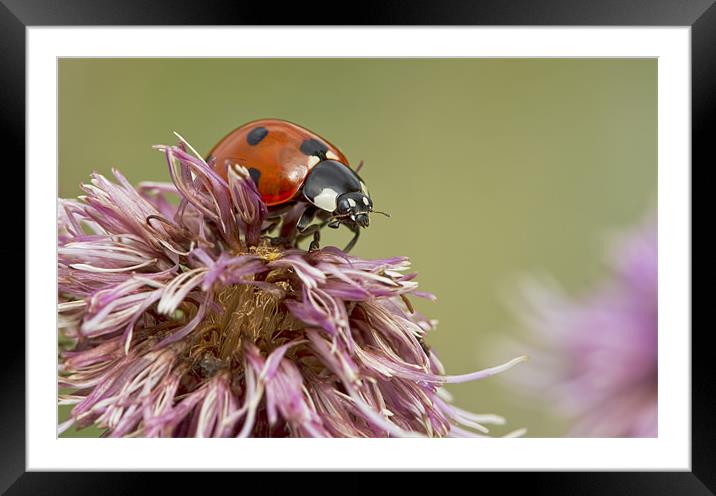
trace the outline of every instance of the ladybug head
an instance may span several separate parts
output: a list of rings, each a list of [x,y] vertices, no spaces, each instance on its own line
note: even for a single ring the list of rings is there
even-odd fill
[[[370,197],[362,192],[347,192],[337,197],[336,202],[336,208],[334,215],[338,218],[347,220],[349,219],[362,227],[368,227],[369,223],[369,218],[368,214],[373,211],[373,205]]]
[[[366,228],[369,224],[369,213],[374,212],[371,198],[365,185],[359,176],[347,166],[334,160],[324,160],[319,163],[311,170],[306,179],[303,188],[303,193],[306,199],[318,208],[331,213],[332,217],[328,224],[329,227],[336,228],[341,224],[351,224]]]

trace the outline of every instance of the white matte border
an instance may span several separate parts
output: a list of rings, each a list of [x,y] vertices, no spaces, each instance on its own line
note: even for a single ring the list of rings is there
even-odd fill
[[[204,28],[34,28],[27,28],[27,250],[27,425],[27,470],[130,470],[357,469],[600,470],[690,470],[691,384],[690,253],[690,28],[503,28],[499,27],[417,28]],[[570,57],[658,57],[658,101],[659,338],[659,437],[655,439],[284,439],[108,439],[56,438],[56,308],[57,57],[150,57]]]

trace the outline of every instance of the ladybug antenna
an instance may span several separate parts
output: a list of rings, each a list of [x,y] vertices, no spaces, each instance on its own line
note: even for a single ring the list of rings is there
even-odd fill
[[[385,212],[374,210],[373,210],[370,212],[381,214],[389,218],[391,217],[391,215]]]

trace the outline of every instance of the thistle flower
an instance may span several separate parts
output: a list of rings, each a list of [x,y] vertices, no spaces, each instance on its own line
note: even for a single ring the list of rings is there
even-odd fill
[[[511,378],[535,392],[546,396],[558,411],[574,421],[568,435],[583,437],[653,437],[657,435],[657,365],[658,296],[657,230],[654,215],[641,226],[616,238],[608,256],[612,277],[580,298],[571,298],[554,283],[549,284],[530,281],[525,285],[525,304],[518,311],[525,327],[532,331],[531,337],[538,343],[529,353],[533,363]],[[520,350],[526,350],[525,343],[520,343]]]
[[[60,352],[60,387],[70,392],[60,394],[60,403],[74,405],[69,419],[59,429],[97,425],[109,436],[176,437],[274,437],[481,436],[488,431],[483,424],[505,422],[500,416],[472,414],[452,405],[442,385],[480,379],[510,368],[522,359],[467,375],[447,376],[435,354],[426,350],[423,339],[435,324],[413,310],[409,297],[433,298],[430,294],[418,291],[406,257],[366,261],[329,247],[309,252],[272,246],[261,235],[268,212],[245,168],[231,167],[226,182],[184,142],[177,146],[157,146],[165,154],[173,183],[142,183],[136,189],[116,170],[116,184],[96,173],[78,200],[60,200],[58,224],[59,328],[72,345]]]

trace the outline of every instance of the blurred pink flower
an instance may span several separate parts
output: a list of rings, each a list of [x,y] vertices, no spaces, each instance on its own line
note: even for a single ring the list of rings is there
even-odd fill
[[[61,335],[72,343],[60,351],[60,403],[74,405],[69,419],[59,429],[97,425],[108,436],[278,437],[481,436],[488,431],[482,424],[505,422],[498,416],[472,414],[452,405],[442,385],[480,379],[510,368],[522,358],[494,368],[460,376],[448,376],[422,339],[434,325],[412,309],[407,297],[433,297],[418,291],[406,257],[364,260],[330,247],[310,252],[273,247],[260,235],[268,212],[246,170],[232,167],[225,182],[210,166],[181,146],[156,147],[166,155],[173,184],[143,183],[136,189],[116,170],[116,184],[96,173],[84,188],[86,195],[76,200],[60,200],[58,224],[58,312]]]
[[[590,292],[578,298],[569,297],[554,283],[527,281],[524,287],[524,300],[517,310],[524,326],[533,332],[529,335],[535,347],[530,350],[521,342],[518,349],[531,355],[531,363],[507,379],[521,382],[523,387],[546,398],[558,412],[573,420],[573,426],[567,435],[579,437],[653,437],[657,435],[657,293],[657,230],[655,215],[638,228],[615,238],[608,259],[612,276]]]

